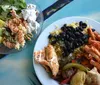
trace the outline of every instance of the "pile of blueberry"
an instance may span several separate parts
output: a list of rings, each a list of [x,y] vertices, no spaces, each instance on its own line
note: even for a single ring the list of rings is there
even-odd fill
[[[69,55],[70,53],[74,51],[74,49],[79,47],[86,43],[87,43],[89,37],[88,34],[83,34],[82,32],[87,26],[87,24],[81,21],[79,22],[79,26],[75,28],[74,28],[71,26],[67,26],[67,24],[64,24],[61,28],[62,32],[58,35],[53,35],[51,34],[47,37],[50,39],[54,38],[53,39],[53,40],[54,41],[50,42],[53,46],[54,45],[58,42],[60,41],[64,42],[65,45],[62,47],[63,52],[62,55],[65,56]]]

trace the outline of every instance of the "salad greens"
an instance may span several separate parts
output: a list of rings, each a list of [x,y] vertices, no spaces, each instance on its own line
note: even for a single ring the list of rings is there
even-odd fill
[[[18,12],[22,11],[20,10],[26,8],[26,4],[25,0],[2,0],[0,3],[0,19],[4,20],[4,21],[11,16],[10,15],[9,13],[11,9],[13,9],[17,11]]]

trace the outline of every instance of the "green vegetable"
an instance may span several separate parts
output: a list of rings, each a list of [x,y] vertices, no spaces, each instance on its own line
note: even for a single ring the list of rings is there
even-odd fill
[[[3,39],[0,35],[0,45],[2,43]]]
[[[6,12],[9,7],[11,6],[9,5],[0,5],[2,9],[2,10]]]
[[[67,70],[73,67],[77,68],[83,71],[87,72],[89,69],[80,64],[76,63],[70,63],[66,64],[63,68],[63,70]]]
[[[19,12],[20,11],[25,8],[26,8],[26,4],[25,0],[2,0],[0,3],[0,19],[5,20],[10,17],[8,17],[8,16],[11,9],[13,9]]]
[[[25,39],[28,40],[32,41],[31,40],[32,36],[33,38],[33,34],[31,33],[29,33],[25,35]]]
[[[4,35],[10,37],[10,33],[8,31],[4,30],[3,33]]]
[[[5,24],[6,23],[2,20],[0,20],[0,28],[4,26]]]
[[[3,30],[4,29],[0,28],[0,36],[2,36]]]
[[[3,0],[0,4],[3,9],[5,9],[6,7],[6,10],[8,6],[13,6],[17,8],[21,9],[26,7],[26,4],[25,0]]]

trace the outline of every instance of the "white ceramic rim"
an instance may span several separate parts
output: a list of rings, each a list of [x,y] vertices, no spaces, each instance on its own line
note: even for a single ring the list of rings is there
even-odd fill
[[[72,22],[78,21],[77,20],[79,21],[80,20],[80,21],[87,20],[87,21],[92,21],[92,22],[97,24],[100,25],[100,23],[97,21],[86,17],[81,17],[81,16],[72,16],[72,17],[66,17],[56,21],[47,27],[46,29],[44,29],[44,31],[40,34],[39,38],[38,38],[33,51],[34,54],[34,51],[37,51],[35,50],[35,47],[36,47],[38,40],[39,40],[41,35],[43,35],[43,33],[45,33],[47,29],[48,29],[54,25],[57,25],[57,23],[59,23],[63,21],[64,22],[65,21],[65,23],[62,24],[66,24],[68,21],[65,20],[75,20],[75,21]],[[42,85],[52,85],[50,82],[48,82],[49,84],[48,84],[45,82],[46,80],[44,81],[43,77],[41,79],[38,73],[36,68],[36,64],[34,60],[34,55],[33,55],[33,64],[36,74],[41,83],[42,83]],[[55,81],[53,85],[59,85],[59,84],[57,84]],[[75,19],[76,19],[76,20]],[[100,27],[100,26],[99,27]],[[42,68],[43,68],[43,67]],[[50,79],[51,80],[51,79]]]

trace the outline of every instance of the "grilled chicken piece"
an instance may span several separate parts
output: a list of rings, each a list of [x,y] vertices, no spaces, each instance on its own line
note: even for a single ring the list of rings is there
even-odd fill
[[[48,63],[45,58],[45,50],[46,49],[34,52],[35,60],[36,62],[41,64],[44,65],[48,66]]]
[[[35,60],[36,62],[41,64],[47,69],[48,66],[51,70],[54,77],[55,76],[56,76],[59,70],[59,68],[58,59],[55,51],[52,45],[47,45],[49,46],[45,47],[46,48],[40,51],[34,52]]]
[[[57,55],[55,51],[55,50],[52,45],[48,45],[45,49],[46,57],[46,59],[49,64],[49,66],[54,76],[56,76],[59,70],[59,67]]]

